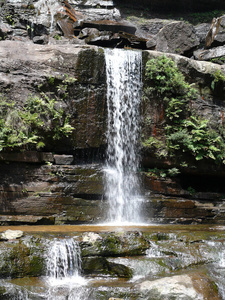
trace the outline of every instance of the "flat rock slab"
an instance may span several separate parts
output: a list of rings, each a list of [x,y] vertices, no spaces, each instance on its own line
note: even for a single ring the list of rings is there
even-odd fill
[[[215,58],[219,58],[225,56],[225,46],[221,46],[206,50],[198,50],[194,52],[194,55],[196,59],[201,60],[205,60],[207,61]]]
[[[74,159],[73,155],[54,155],[54,158],[55,164],[60,165],[70,165],[72,164]]]
[[[132,34],[134,34],[136,30],[136,27],[131,24],[127,24],[125,23],[107,20],[104,20],[100,21],[85,21],[81,23],[81,27],[86,28],[96,28],[101,31],[110,31],[115,33],[116,32],[122,31],[125,32]]]
[[[33,163],[53,162],[54,162],[53,156],[52,153],[43,152],[31,151],[27,151],[25,152],[16,152],[0,153],[0,161],[20,162]]]

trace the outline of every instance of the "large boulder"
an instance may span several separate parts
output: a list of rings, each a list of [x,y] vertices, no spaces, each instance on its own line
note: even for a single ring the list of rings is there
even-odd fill
[[[175,21],[163,27],[160,31],[157,36],[156,49],[157,51],[173,53],[186,55],[190,55],[192,52],[192,50],[196,48],[199,44],[199,40],[197,37],[193,26],[182,21]]]
[[[210,299],[219,300],[220,298],[216,291],[215,291],[213,282],[212,282],[203,274],[195,273],[188,275],[180,275],[168,277],[163,278],[151,281],[145,281],[141,283],[138,287],[142,292],[145,297],[140,299],[148,300],[152,299],[163,300],[167,299],[180,300],[178,299],[187,300],[195,300]]]

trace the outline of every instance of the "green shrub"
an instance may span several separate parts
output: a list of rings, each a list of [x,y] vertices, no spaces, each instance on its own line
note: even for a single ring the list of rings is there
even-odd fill
[[[17,107],[14,102],[10,102],[3,99],[0,103],[0,151],[4,150],[19,149],[33,149],[34,147],[38,149],[44,147],[46,139],[51,140],[56,140],[69,135],[73,132],[73,128],[69,123],[69,116],[65,116],[63,110],[59,108],[55,99],[50,99],[49,97],[42,93],[40,97],[34,96],[29,97],[23,107]]]
[[[149,60],[146,65],[146,81],[148,85],[144,92],[148,99],[159,97],[163,104],[166,117],[165,132],[166,143],[159,142],[155,137],[147,137],[142,146],[155,151],[157,156],[159,152],[172,156],[182,156],[184,152],[191,154],[196,160],[200,160],[204,158],[213,160],[220,163],[225,163],[225,149],[224,128],[220,129],[212,129],[208,120],[198,117],[196,111],[190,109],[189,102],[196,99],[196,90],[192,88],[190,84],[186,82],[183,75],[172,60],[163,55]],[[212,87],[213,89],[218,82],[225,81],[225,76],[221,71],[216,71],[213,76]]]

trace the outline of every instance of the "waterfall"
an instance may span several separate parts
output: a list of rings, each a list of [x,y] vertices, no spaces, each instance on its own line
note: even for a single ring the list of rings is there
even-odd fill
[[[109,202],[109,211],[108,222],[124,223],[128,222],[136,223],[140,222],[140,203],[141,199],[140,194],[139,182],[137,174],[139,163],[138,147],[140,112],[141,87],[142,51],[137,51],[117,49],[105,49],[107,81],[107,95],[108,117],[108,124],[107,139],[108,143],[107,154],[107,161],[105,170],[106,178],[106,196]]]
[[[47,260],[47,274],[48,280],[51,285],[57,285],[72,282],[72,283],[83,284],[85,280],[81,275],[81,257],[79,245],[73,238],[68,239],[56,239],[50,243],[49,248]]]

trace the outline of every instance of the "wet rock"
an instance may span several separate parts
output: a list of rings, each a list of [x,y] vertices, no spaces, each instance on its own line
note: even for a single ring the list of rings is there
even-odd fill
[[[28,225],[51,225],[55,224],[55,217],[53,216],[43,216],[25,215],[0,215],[0,224],[3,225]],[[2,195],[2,192],[0,192],[0,195]]]
[[[145,253],[146,249],[148,249],[149,245],[148,241],[140,234],[138,232],[134,233],[127,233],[121,232],[121,234],[115,233],[110,233],[102,236],[102,240],[98,239],[94,242],[90,241],[82,242],[81,245],[82,255],[83,257],[90,256],[117,256],[115,257],[121,256],[132,255],[130,256],[137,255],[141,255]]]
[[[181,54],[186,55],[191,53],[193,49],[195,49],[199,44],[199,40],[196,35],[194,29],[194,27],[190,24],[181,21],[179,22],[173,22],[163,27],[160,31],[157,36],[157,44],[156,49],[157,51],[173,53]]]
[[[121,278],[128,278],[132,277],[132,271],[127,267],[121,264],[113,263],[108,261],[106,258],[102,257],[86,257],[82,259],[82,268],[84,272],[84,274],[89,275],[93,274],[98,275],[104,275],[117,276]]]
[[[105,203],[101,201],[103,192],[103,180],[101,167],[93,164],[88,166],[62,165],[45,164],[41,166],[38,164],[29,164],[11,163],[9,164],[1,164],[0,178],[9,184],[0,185],[0,200],[2,207],[0,211],[0,223],[5,225],[10,224],[14,225],[19,224],[61,224],[65,223],[73,224],[98,222],[104,218],[106,205]],[[17,182],[17,184],[12,184],[12,182]]]
[[[82,242],[93,243],[94,243],[98,240],[102,240],[102,238],[99,234],[92,232],[87,232],[89,233],[85,233],[82,237]]]
[[[19,230],[11,230],[9,229],[7,230],[1,234],[1,238],[5,240],[17,239],[23,236],[23,231]]]
[[[86,38],[88,38],[87,42],[90,40],[88,39],[92,39],[99,36],[100,34],[99,30],[95,28],[83,28],[80,32],[78,37],[81,39]]]
[[[1,251],[0,268],[1,278],[14,278],[30,276],[40,276],[45,274],[45,247],[40,240],[35,238],[29,237],[25,237],[13,243],[8,242],[4,242],[1,246]]]
[[[105,47],[110,47],[114,48],[115,47],[121,48],[132,47],[130,48],[146,49],[146,44],[147,40],[142,38],[140,38],[135,35],[129,34],[124,32],[114,33],[106,31],[103,31],[99,32],[91,32],[91,35],[85,39],[86,43],[91,45],[95,45]]]
[[[134,21],[138,29],[136,29],[138,30],[134,33],[138,35],[139,31],[141,30],[142,34],[144,32],[148,34],[155,35],[157,35],[162,28],[170,24],[171,23],[173,23],[173,21],[165,19],[152,19],[148,20],[143,23],[143,21],[139,23],[137,18],[136,23],[134,18],[134,20],[131,18],[132,21]]]
[[[162,300],[166,298],[169,299],[182,299],[189,300],[191,299],[196,300],[200,300],[207,295],[212,299],[220,299],[213,287],[213,283],[209,281],[207,277],[202,274],[202,275],[193,276],[189,275],[182,275],[167,277],[161,279],[150,281],[145,281],[141,283],[138,287],[146,298],[144,299],[157,299]],[[204,299],[208,299],[207,297]]]
[[[73,163],[74,159],[73,155],[54,155],[54,160],[56,165],[71,165]]]

